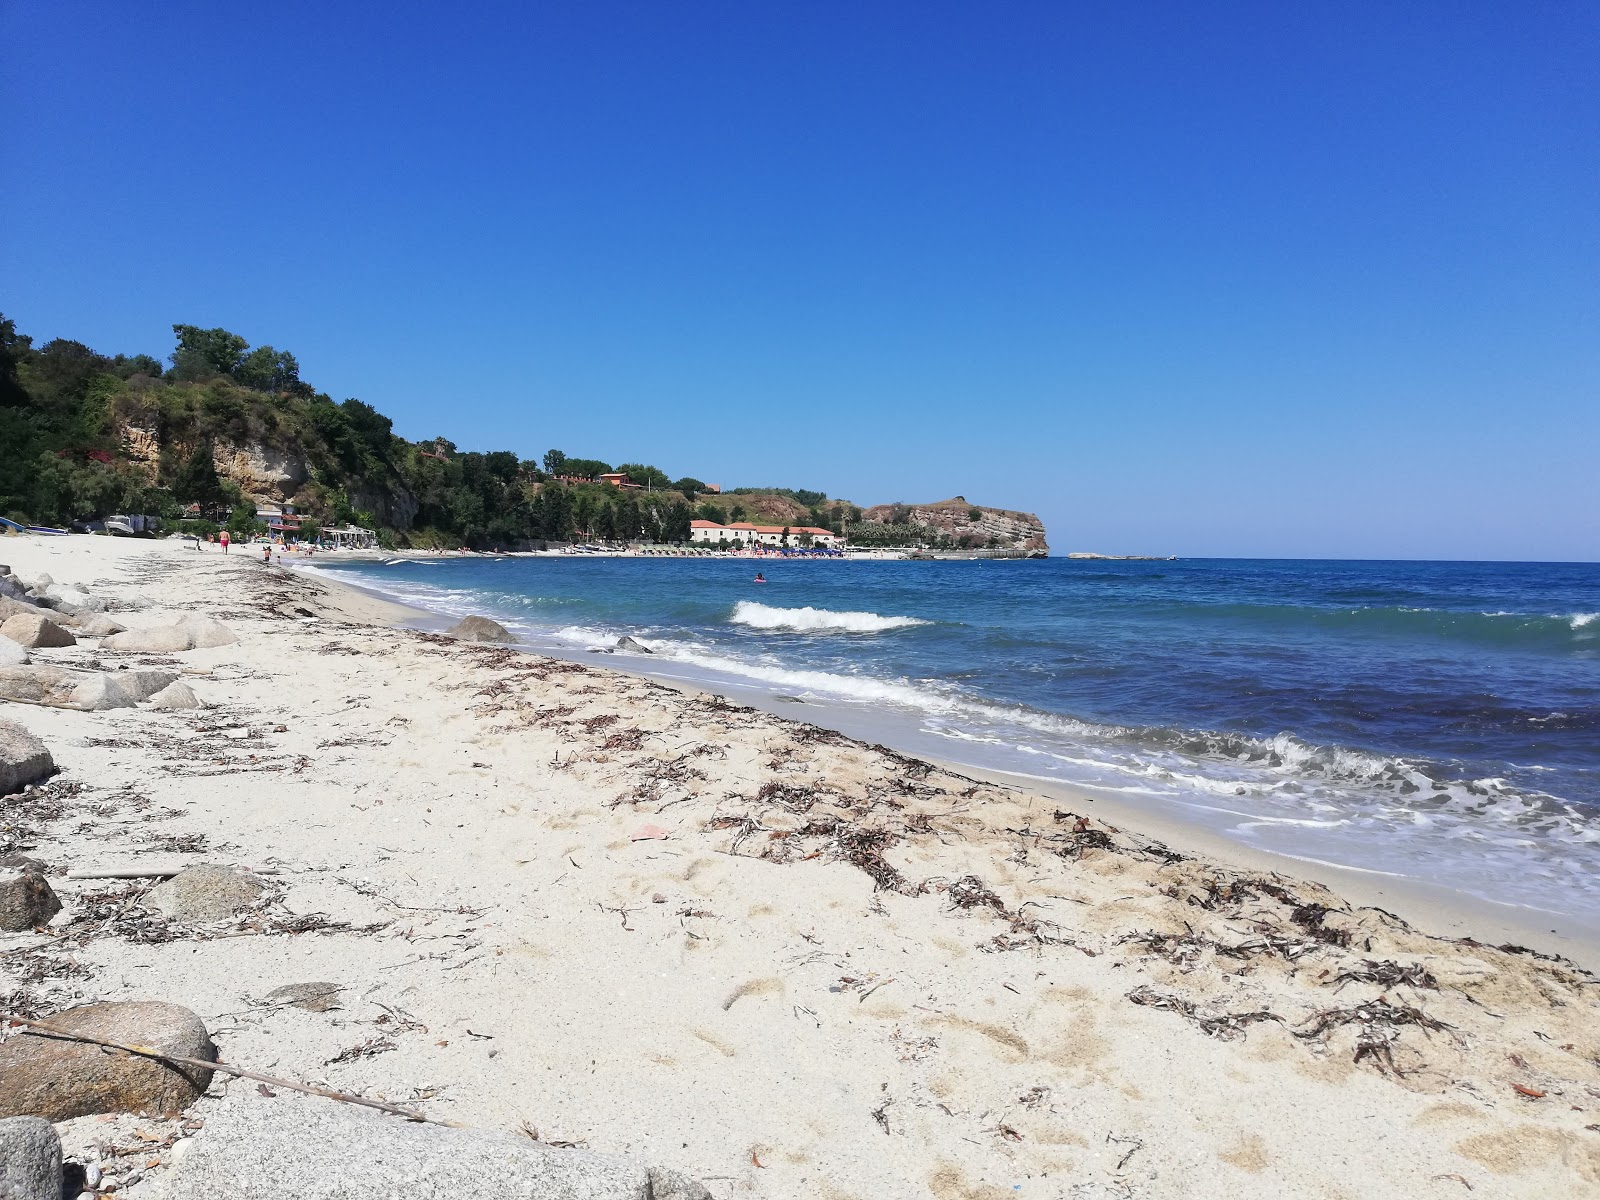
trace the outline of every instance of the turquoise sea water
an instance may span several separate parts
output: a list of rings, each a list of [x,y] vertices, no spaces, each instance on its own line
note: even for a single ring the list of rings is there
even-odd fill
[[[836,715],[907,749],[1116,793],[1121,800],[1191,817],[1242,841],[1286,854],[1425,880],[1493,900],[1600,921],[1600,565],[1202,560],[1174,562],[797,562],[559,557],[334,564],[318,567],[439,613],[489,612],[513,627],[532,646],[577,657],[634,635],[656,652],[648,657],[618,651],[607,662],[687,679],[730,693],[757,691],[804,701],[794,716]],[[758,564],[771,582],[751,582]]]

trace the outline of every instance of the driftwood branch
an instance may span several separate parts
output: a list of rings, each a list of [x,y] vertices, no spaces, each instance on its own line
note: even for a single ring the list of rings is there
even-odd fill
[[[150,1047],[122,1043],[92,1036],[58,1029],[42,1022],[11,1015],[8,1020],[36,1036],[44,1036],[96,1045],[141,1057],[223,1073],[345,1103],[368,1107],[393,1114],[415,1122],[451,1126],[455,1123],[433,1120],[413,1110],[352,1094],[315,1086],[242,1068],[220,1061],[210,1061],[166,1053]]]
[[[68,872],[66,877],[70,880],[115,879],[168,878],[180,874],[196,863],[163,867],[122,867],[82,869]],[[255,874],[275,875],[279,873],[278,868],[270,867],[245,868]]]

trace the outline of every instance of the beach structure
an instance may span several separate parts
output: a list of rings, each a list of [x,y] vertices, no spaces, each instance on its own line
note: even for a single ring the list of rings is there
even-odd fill
[[[330,543],[334,549],[372,549],[378,546],[377,536],[374,531],[352,525],[343,527],[325,528],[321,531],[321,539],[325,545]]]
[[[693,520],[691,524],[690,543],[718,546],[731,546],[737,544],[764,546],[800,546],[807,537],[810,545],[820,548],[832,549],[840,545],[844,540],[832,531],[819,527],[758,525],[746,522],[736,522],[725,525],[705,520]]]
[[[273,536],[278,537],[298,534],[305,516],[296,513],[293,504],[279,504],[264,502],[256,505],[256,519],[266,525]]]

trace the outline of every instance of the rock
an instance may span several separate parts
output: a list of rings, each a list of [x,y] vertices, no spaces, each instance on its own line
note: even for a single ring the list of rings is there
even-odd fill
[[[180,680],[175,681],[150,696],[150,704],[153,709],[165,711],[192,710],[203,707],[201,702],[189,686]]]
[[[71,694],[70,703],[63,706],[88,711],[101,711],[109,709],[134,706],[142,697],[138,689],[137,680],[127,680],[124,673],[93,673],[84,675]]]
[[[271,1101],[249,1096],[226,1101],[208,1112],[204,1128],[192,1138],[193,1146],[168,1172],[169,1196],[204,1196],[209,1200],[379,1200],[492,1195],[510,1200],[711,1200],[704,1186],[680,1173],[618,1156],[549,1147],[503,1132],[412,1123],[350,1106],[280,1095]]]
[[[343,985],[327,982],[309,982],[281,986],[268,993],[264,998],[264,1003],[282,1006],[290,1006],[313,1012],[331,1011],[340,1007],[339,994],[343,989]]]
[[[20,615],[50,615],[46,611],[24,599],[0,596],[0,621],[6,620],[13,616]]]
[[[4,1200],[62,1200],[62,1149],[59,1136],[49,1121],[37,1116],[18,1116],[0,1120],[0,1197]]]
[[[27,589],[14,575],[7,573],[0,577],[0,597],[14,600],[18,600],[25,596]]]
[[[96,1045],[18,1031],[0,1046],[0,1076],[7,1084],[0,1092],[0,1116],[36,1115],[55,1122],[98,1113],[134,1113],[174,1116],[196,1100],[210,1084],[213,1071],[108,1050]],[[161,1002],[103,1002],[71,1009],[42,1019],[57,1029],[212,1062],[217,1054],[201,1019],[185,1007]]]
[[[239,640],[237,635],[223,622],[207,617],[192,614],[182,618],[176,626],[189,634],[191,648],[212,648],[235,643]]]
[[[0,871],[0,932],[21,932],[45,925],[61,910],[61,902],[42,875],[28,870],[6,869]]]
[[[42,741],[18,723],[0,719],[0,795],[6,795],[20,790],[29,784],[53,774],[56,768],[51,754]]]
[[[211,865],[202,865],[187,869],[153,888],[147,893],[144,903],[175,920],[197,923],[224,919],[259,902],[268,889],[257,877],[241,868]]]
[[[617,641],[616,646],[617,649],[625,649],[634,651],[645,654],[650,654],[654,653],[649,648],[630,636],[624,636]]]
[[[30,657],[22,645],[6,637],[0,637],[0,666],[12,666],[25,665],[30,661]]]
[[[48,874],[47,866],[43,861],[23,854],[19,852],[13,851],[0,855],[0,870],[12,869],[17,870],[31,871],[42,876]]]
[[[446,631],[447,635],[460,640],[477,642],[512,643],[517,639],[498,622],[479,616],[468,616]]]
[[[184,651],[193,647],[190,633],[178,626],[131,629],[105,637],[101,643],[101,648],[126,652],[145,653],[168,653]]]
[[[78,613],[103,612],[106,608],[106,601],[77,589],[58,584],[52,584],[44,590],[44,594],[57,608]]]
[[[27,648],[55,648],[76,645],[76,638],[54,621],[41,614],[17,614],[0,623],[0,634]]]
[[[125,631],[127,627],[120,622],[102,613],[89,616],[76,626],[78,636],[103,637]]]
[[[151,699],[178,680],[177,673],[155,669],[133,669],[115,672],[114,678],[118,684],[132,692],[139,701]]]

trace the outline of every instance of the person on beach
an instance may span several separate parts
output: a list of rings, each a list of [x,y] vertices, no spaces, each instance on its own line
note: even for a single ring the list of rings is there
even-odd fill
[[[230,534],[228,530],[224,529],[219,533],[219,540],[222,552],[225,554],[229,552],[230,538]]]

